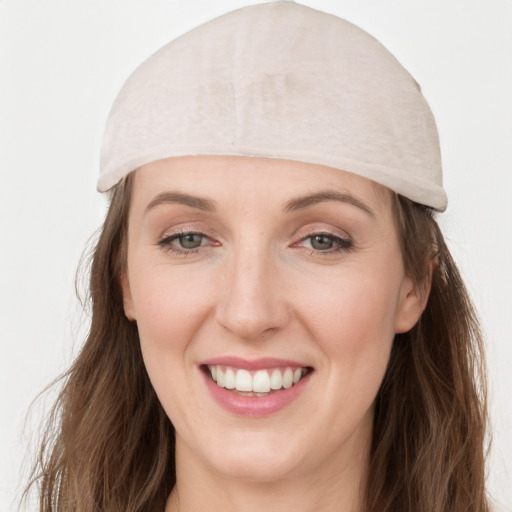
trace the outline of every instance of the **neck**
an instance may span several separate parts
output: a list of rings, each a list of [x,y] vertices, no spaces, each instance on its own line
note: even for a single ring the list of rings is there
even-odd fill
[[[206,466],[196,459],[182,440],[178,436],[176,448],[177,483],[167,502],[165,512],[193,512],[199,510],[206,512],[221,510],[225,512],[259,512],[263,510],[271,510],[275,512],[318,512],[361,512],[361,486],[369,453],[369,449],[355,453],[351,451],[344,457],[335,457],[331,460],[326,461],[312,473],[291,475],[275,481],[249,481],[225,476]]]

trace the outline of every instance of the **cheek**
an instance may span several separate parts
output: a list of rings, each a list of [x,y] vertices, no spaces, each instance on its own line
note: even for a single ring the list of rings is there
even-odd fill
[[[372,405],[385,373],[394,337],[394,321],[399,295],[399,277],[388,280],[389,274],[376,273],[372,275],[360,272],[347,272],[318,289],[316,293],[310,294],[302,309],[308,313],[304,315],[304,321],[324,355],[323,359],[325,366],[329,368],[328,396],[333,402],[331,406],[333,424],[338,421],[342,423],[350,416],[355,421]],[[337,411],[345,411],[338,415]]]
[[[337,278],[331,280],[328,285],[317,287],[314,293],[310,292],[301,310],[308,312],[305,321],[309,323],[311,330],[319,334],[320,339],[324,340],[331,350],[352,353],[356,354],[365,348],[388,341],[394,337],[394,320],[398,305],[399,293],[399,287],[376,275],[369,275],[358,272],[356,273],[343,273]]]
[[[161,264],[152,268],[145,266],[143,272],[134,272],[139,278],[132,282],[132,293],[141,343],[177,349],[183,344],[187,342],[192,330],[199,327],[197,323],[199,318],[203,316],[206,305],[210,300],[207,287],[201,286],[201,277],[197,276],[192,280],[187,278],[187,274]]]
[[[152,268],[145,265],[144,272],[137,272],[135,267],[131,284],[133,301],[143,358],[150,379],[161,402],[169,417],[175,419],[175,408],[180,407],[181,397],[193,389],[190,380],[194,373],[194,362],[191,357],[193,342],[199,330],[203,328],[208,315],[211,299],[207,288],[200,285],[201,280],[187,280],[185,273],[161,265]]]

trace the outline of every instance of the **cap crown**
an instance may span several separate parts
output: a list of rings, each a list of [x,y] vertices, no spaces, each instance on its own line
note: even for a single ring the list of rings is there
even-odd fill
[[[417,202],[442,210],[446,207],[446,195],[442,187],[442,172],[438,137],[434,119],[417,83],[390,53],[373,37],[347,21],[293,2],[279,1],[238,9],[204,24],[168,44],[143,63],[128,79],[113,105],[104,137],[98,190],[104,191],[112,187],[124,176],[141,165],[163,158],[188,155],[232,155],[287,159],[330,166],[369,178]]]

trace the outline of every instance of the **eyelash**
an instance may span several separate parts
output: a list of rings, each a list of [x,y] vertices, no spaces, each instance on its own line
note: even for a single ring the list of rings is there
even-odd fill
[[[323,256],[339,253],[344,251],[349,252],[353,247],[353,242],[348,238],[343,238],[327,232],[311,232],[292,245],[296,247],[307,240],[316,237],[324,237],[331,240],[337,246],[324,250],[316,249],[310,247],[312,256],[318,255]],[[172,243],[182,237],[191,236],[199,236],[203,239],[211,240],[208,236],[201,232],[189,231],[183,231],[166,236],[158,241],[158,245],[167,252],[171,252],[177,255],[184,256],[197,253],[203,247],[208,244],[201,243],[198,247],[190,249],[176,247]]]
[[[172,243],[180,238],[194,235],[199,236],[203,239],[209,239],[209,237],[203,233],[199,232],[191,231],[185,231],[179,232],[166,236],[158,241],[158,245],[167,252],[171,252],[177,255],[184,256],[197,253],[205,244],[201,243],[198,247],[190,249],[175,247]]]
[[[326,256],[343,252],[350,252],[353,248],[353,243],[351,239],[338,236],[328,232],[314,232],[309,232],[306,236],[302,237],[300,241],[292,245],[295,245],[302,243],[309,239],[310,240],[316,237],[324,237],[331,240],[337,246],[324,250],[314,249],[313,247],[307,248],[311,250],[311,256]]]

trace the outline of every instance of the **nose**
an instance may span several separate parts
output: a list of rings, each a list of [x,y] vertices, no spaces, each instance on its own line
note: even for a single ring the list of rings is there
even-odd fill
[[[255,340],[264,338],[269,334],[284,328],[290,320],[290,308],[285,298],[279,267],[272,255],[260,248],[246,246],[237,251],[226,263],[226,267],[221,280],[221,297],[216,312],[216,319],[221,326],[239,338],[246,340]]]

